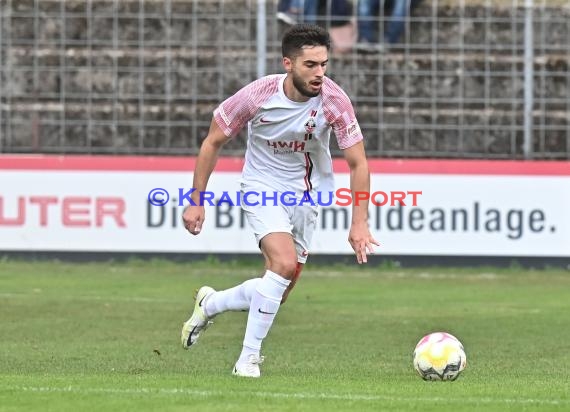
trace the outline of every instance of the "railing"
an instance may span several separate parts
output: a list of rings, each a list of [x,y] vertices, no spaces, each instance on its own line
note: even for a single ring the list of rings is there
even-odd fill
[[[279,39],[285,26],[276,20],[277,1],[249,0],[3,0],[0,5],[0,152],[155,154],[196,154],[208,129],[213,108],[222,100],[263,73],[282,72]],[[445,157],[570,159],[570,2],[558,0],[544,1],[437,0],[425,1],[412,11],[400,42],[383,53],[362,54],[353,49],[332,52],[329,75],[342,85],[354,102],[366,140],[368,155],[388,157]],[[319,22],[334,31],[356,32],[356,19],[339,29],[325,11],[330,9],[330,0],[321,2],[322,15]],[[243,154],[245,136],[242,132],[225,150],[226,154]],[[381,10],[374,18],[381,34],[390,17]]]

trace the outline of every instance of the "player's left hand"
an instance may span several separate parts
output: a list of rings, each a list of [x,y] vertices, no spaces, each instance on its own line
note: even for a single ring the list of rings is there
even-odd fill
[[[362,223],[360,224],[352,224],[349,234],[349,241],[356,255],[357,260],[359,264],[367,263],[367,254],[374,253],[374,245],[380,246],[379,242],[373,238],[366,223]]]

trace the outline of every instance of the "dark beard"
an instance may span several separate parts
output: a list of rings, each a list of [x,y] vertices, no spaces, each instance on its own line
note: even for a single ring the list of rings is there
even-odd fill
[[[305,85],[301,79],[299,78],[294,74],[293,74],[292,78],[294,87],[295,87],[300,94],[306,97],[312,98],[317,96],[320,94],[320,90],[316,92],[309,91],[305,86]]]

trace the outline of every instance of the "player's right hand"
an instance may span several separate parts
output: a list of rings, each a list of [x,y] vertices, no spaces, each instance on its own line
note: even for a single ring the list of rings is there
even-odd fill
[[[184,210],[182,218],[184,226],[188,232],[194,235],[198,235],[201,231],[203,223],[205,219],[205,210],[203,206],[189,206]]]

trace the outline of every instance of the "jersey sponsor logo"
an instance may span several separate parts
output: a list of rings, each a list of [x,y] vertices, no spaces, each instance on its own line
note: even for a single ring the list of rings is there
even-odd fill
[[[297,152],[305,152],[305,142],[296,140],[290,141],[282,141],[276,140],[278,141],[267,141],[267,145],[272,148],[275,154],[289,154]]]
[[[261,123],[268,124],[266,123],[271,123],[274,121],[270,120],[265,119],[267,118],[261,117],[263,118],[260,118],[259,122]]]

